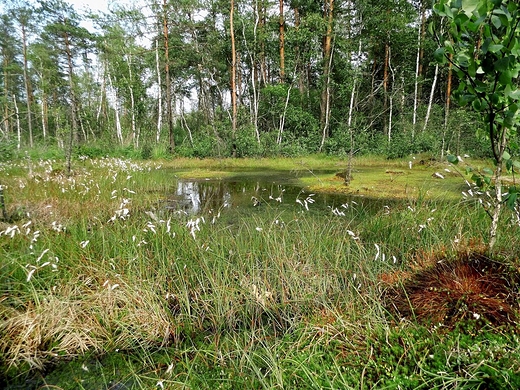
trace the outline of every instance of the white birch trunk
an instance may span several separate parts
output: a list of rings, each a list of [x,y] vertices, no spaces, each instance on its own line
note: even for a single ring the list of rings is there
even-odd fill
[[[131,119],[132,133],[132,137],[134,144],[135,148],[139,147],[139,136],[137,133],[136,127],[135,108],[135,103],[132,82],[131,57],[130,55],[127,55],[127,61],[129,72],[129,87],[131,102]]]
[[[502,205],[503,201],[502,190],[502,163],[504,154],[507,144],[507,136],[508,132],[506,128],[503,128],[498,151],[499,160],[497,162],[494,174],[495,188],[495,207],[493,211],[492,220],[490,230],[490,241],[489,246],[490,250],[492,250],[496,242],[498,226]]]
[[[17,126],[17,149],[19,150],[21,147],[21,130],[20,119],[19,110],[17,102],[16,95],[13,95],[13,100],[15,109],[15,113]]]
[[[156,68],[158,83],[158,116],[157,121],[156,142],[158,143],[160,139],[161,128],[162,124],[162,102],[161,83],[162,83],[161,79],[160,64],[159,57],[158,42],[158,38],[155,42],[155,50],[156,64]]]
[[[414,99],[413,113],[412,126],[412,140],[415,136],[415,129],[417,121],[418,99],[418,87],[419,79],[420,57],[421,40],[421,36],[420,17],[419,20],[418,35],[417,44],[416,67],[415,72],[415,76]]]
[[[180,111],[181,119],[188,132],[188,134],[191,146],[193,147],[193,139],[191,129],[190,129],[185,117],[184,112],[184,103],[182,99],[180,101]]]
[[[247,49],[250,58],[251,66],[251,76],[252,98],[251,103],[252,123],[254,128],[255,134],[258,144],[260,144],[260,138],[258,126],[258,116],[259,100],[256,82],[256,68],[254,58],[252,54],[251,50]],[[257,11],[258,7],[258,2],[257,0],[255,10],[255,22],[253,31],[254,41],[254,48],[256,47],[257,29],[259,22],[259,16]],[[247,48],[247,42],[245,32],[245,28],[243,28],[243,37]]]
[[[321,152],[323,148],[328,131],[330,120],[330,79],[331,69],[333,54],[334,50],[332,48],[329,59],[328,70],[326,80],[326,97],[325,118],[325,122],[323,128],[322,134],[322,138],[319,150]]]
[[[434,79],[433,79],[428,106],[426,115],[424,123],[423,130],[424,131],[426,130],[429,119],[429,118],[431,111],[432,104],[437,81],[438,79],[438,73],[439,67],[438,63],[435,67]]]
[[[354,106],[357,83],[358,76],[357,73],[354,77],[349,106],[349,112],[348,116],[347,125],[348,130],[350,139],[350,149],[348,159],[347,171],[345,175],[345,183],[349,184],[352,179],[352,170],[354,150],[354,132],[352,126],[352,121]],[[361,57],[362,43],[360,39],[357,58]]]
[[[391,140],[392,129],[393,111],[393,93],[389,93],[389,112],[388,133],[388,141],[390,144]],[[395,82],[395,75],[394,70],[391,65],[391,47],[389,47],[388,62],[389,69],[392,76],[392,89],[393,89]]]
[[[121,126],[119,114],[118,101],[117,91],[114,89],[111,76],[110,73],[108,75],[109,85],[114,95],[114,100],[113,104],[114,104],[116,132],[116,136],[122,146],[123,140]]]
[[[287,110],[290,98],[290,94],[292,87],[293,86],[289,85],[286,98],[283,112],[280,117],[279,129],[277,139],[277,143],[279,146],[282,142],[284,127]]]
[[[46,141],[47,133],[45,110],[46,101],[45,92],[43,88],[42,89],[42,99],[40,107],[41,117],[42,129],[42,133],[44,141]]]
[[[103,102],[103,98],[106,93],[106,77],[107,71],[106,60],[103,64],[103,70],[102,75],[103,73],[102,79],[102,83],[100,93],[99,103],[97,112],[96,117],[96,121],[100,121],[99,120],[102,110]]]

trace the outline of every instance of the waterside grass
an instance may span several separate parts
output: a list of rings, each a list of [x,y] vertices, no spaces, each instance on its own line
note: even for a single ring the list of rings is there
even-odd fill
[[[173,388],[508,388],[520,387],[520,350],[515,326],[468,321],[451,328],[441,322],[419,324],[412,315],[402,318],[392,313],[384,299],[388,274],[404,284],[398,275],[414,272],[426,252],[449,258],[483,243],[489,224],[487,214],[471,200],[452,200],[433,192],[409,193],[398,202],[382,202],[378,210],[368,210],[360,200],[326,212],[313,212],[313,203],[300,203],[292,212],[283,207],[244,208],[227,217],[214,209],[199,217],[161,208],[159,203],[171,184],[171,176],[164,175],[163,167],[175,165],[179,176],[192,177],[201,173],[238,175],[237,171],[309,169],[317,185],[335,174],[315,173],[337,169],[341,161],[318,158],[304,161],[237,160],[209,161],[195,160],[139,163],[117,159],[78,161],[73,175],[67,178],[59,168],[62,161],[25,161],[1,166],[8,210],[14,219],[0,223],[0,362],[2,388]],[[519,228],[504,215],[496,251],[497,260],[516,268]],[[427,168],[441,172],[438,166]]]

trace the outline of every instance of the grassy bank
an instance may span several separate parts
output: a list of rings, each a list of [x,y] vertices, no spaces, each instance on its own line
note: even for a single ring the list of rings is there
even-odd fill
[[[340,191],[341,185],[332,173],[342,166],[342,160],[318,158],[249,160],[181,160],[140,163],[116,159],[78,161],[73,176],[64,176],[60,161],[23,161],[0,166],[10,220],[0,223],[0,319],[0,354],[3,388],[126,388],[422,388],[514,388],[520,386],[518,337],[513,327],[489,323],[471,307],[456,307],[468,313],[460,324],[418,322],[413,314],[403,318],[394,312],[385,292],[405,284],[405,276],[453,259],[463,253],[480,252],[490,222],[484,210],[468,200],[447,201],[446,193],[459,200],[461,178],[448,175],[442,180],[431,176],[447,167],[428,163],[409,168],[408,161],[389,163],[359,161],[359,171],[349,191],[369,197],[394,195],[401,200],[371,212],[359,202],[351,202],[336,210],[320,213],[300,207],[291,212],[275,206],[259,209],[245,208],[228,217],[215,210],[201,217],[162,209],[158,205],[171,183],[163,168],[174,168],[178,177],[219,177],[279,170],[312,172],[301,180],[316,190]],[[517,254],[519,228],[504,215],[495,259],[511,269],[518,269]],[[371,179],[378,190],[362,192]],[[361,176],[364,168],[373,174]]]

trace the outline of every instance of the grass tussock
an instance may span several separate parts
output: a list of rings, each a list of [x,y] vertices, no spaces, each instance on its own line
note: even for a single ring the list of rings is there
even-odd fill
[[[474,321],[481,324],[488,323],[496,326],[517,324],[519,304],[518,287],[520,283],[518,272],[511,265],[494,259],[482,249],[471,248],[457,252],[453,255],[448,255],[443,251],[420,256],[410,272],[398,272],[382,275],[383,282],[389,286],[385,294],[386,304],[399,318],[405,318],[423,323],[437,325],[441,324],[451,329],[467,320]]]
[[[43,369],[46,365],[63,359],[70,360],[87,352],[104,353],[117,348],[122,350],[133,349],[138,344],[142,347],[161,344],[169,339],[171,331],[171,323],[164,307],[152,290],[141,287],[132,287],[119,280],[117,284],[105,283],[94,288],[76,287],[70,285],[65,289],[54,289],[46,293],[42,292],[38,293],[37,301],[27,302],[25,306],[15,308],[6,301],[0,303],[0,313],[3,320],[0,326],[0,352],[8,369],[19,366]]]

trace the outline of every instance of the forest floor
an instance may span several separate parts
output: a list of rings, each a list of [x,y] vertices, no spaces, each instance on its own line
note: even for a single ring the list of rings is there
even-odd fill
[[[328,388],[341,389],[520,388],[520,341],[518,336],[520,227],[517,213],[504,212],[495,249],[492,254],[485,245],[490,219],[480,202],[487,194],[477,194],[451,165],[418,157],[393,161],[367,157],[355,159],[353,180],[348,187],[337,174],[345,169],[346,160],[317,156],[303,158],[140,161],[111,158],[74,161],[72,176],[64,175],[63,161],[27,159],[0,164],[7,217],[0,221],[0,388],[15,389],[148,389]],[[277,174],[306,189],[298,198],[265,196],[267,207],[257,207],[250,202],[228,214],[220,207],[195,215],[163,206],[172,190],[172,178],[204,180],[247,177],[271,177]],[[319,208],[313,193],[349,194],[342,205]],[[487,164],[483,161],[469,161],[477,171]],[[386,200],[368,208],[368,199]]]

